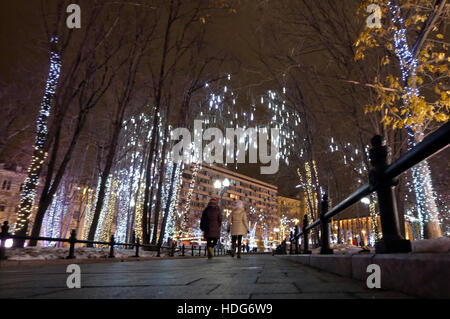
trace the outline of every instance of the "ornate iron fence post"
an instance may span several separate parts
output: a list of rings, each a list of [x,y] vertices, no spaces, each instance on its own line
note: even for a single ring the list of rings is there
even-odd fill
[[[157,256],[155,257],[160,257],[161,246],[159,245],[157,245],[156,249],[157,247]],[[170,255],[170,249],[169,251],[169,257]]]
[[[304,244],[303,254],[311,254],[311,252],[309,249],[309,243],[308,234],[308,230],[306,229],[308,225],[308,218],[307,214],[304,215],[303,226],[303,230],[302,228],[304,238],[303,239],[303,246]]]
[[[71,232],[69,240],[70,245],[69,250],[69,255],[65,258],[68,259],[75,259],[75,244],[77,241],[76,235],[76,231],[74,228]]]
[[[114,235],[111,235],[110,240],[110,250],[108,258],[115,258],[114,251],[115,239]]]
[[[139,257],[139,250],[140,244],[140,240],[138,237],[135,244],[135,253],[134,257]]]
[[[400,234],[399,227],[398,215],[393,186],[397,184],[398,179],[387,179],[385,176],[385,171],[388,166],[388,149],[382,136],[376,135],[371,140],[372,147],[369,152],[370,161],[374,168],[370,171],[369,178],[370,185],[376,188],[379,206],[383,238],[375,244],[376,253],[406,253],[411,251],[411,244],[409,240],[405,240]]]
[[[6,255],[5,243],[8,236],[9,228],[8,221],[4,221],[4,222],[1,228],[0,239],[0,260],[6,260],[8,257]]]
[[[333,250],[331,248],[330,250],[329,241],[329,236],[328,219],[325,218],[325,215],[328,211],[329,202],[328,201],[328,195],[324,193],[323,198],[321,204],[320,218],[321,224],[321,247],[320,254],[333,254]]]

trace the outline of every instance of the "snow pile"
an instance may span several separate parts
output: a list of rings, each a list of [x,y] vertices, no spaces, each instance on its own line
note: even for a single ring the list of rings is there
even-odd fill
[[[412,250],[413,253],[449,253],[450,251],[450,238],[446,237],[442,237],[440,238],[428,239],[415,241],[411,242]]]
[[[8,260],[44,260],[65,259],[69,253],[69,248],[41,247],[25,247],[27,248],[11,249],[6,249],[6,255],[8,256]],[[75,249],[75,255],[76,259],[97,259],[108,258],[110,249],[108,248],[95,248],[79,247]],[[136,250],[126,249],[119,249],[115,248],[114,252],[115,258],[128,258],[134,256]],[[156,251],[146,251],[139,249],[139,257],[156,257],[157,253]],[[161,257],[165,257],[167,254],[166,250],[161,252]]]
[[[374,248],[369,247],[365,247],[365,248],[352,245],[348,244],[330,244],[330,248],[333,249],[333,254],[340,255],[350,255],[364,253],[374,252]],[[313,255],[314,254],[320,254],[320,251],[321,247],[316,247],[318,248],[311,249]]]
[[[439,238],[429,239],[424,240],[412,241],[411,243],[412,249],[412,253],[450,253],[450,238],[446,237]],[[339,255],[349,255],[365,253],[375,253],[375,247],[360,247],[349,244],[330,244],[330,248],[333,249],[333,253]],[[320,254],[320,247],[316,248],[312,249],[311,248],[312,254]]]

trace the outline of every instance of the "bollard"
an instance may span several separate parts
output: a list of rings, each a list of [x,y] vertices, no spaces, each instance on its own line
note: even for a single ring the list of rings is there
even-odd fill
[[[380,216],[383,236],[382,239],[375,244],[376,253],[404,253],[411,252],[411,244],[409,240],[405,240],[400,234],[398,216],[393,186],[398,183],[398,179],[387,179],[384,173],[388,165],[387,159],[388,155],[388,149],[382,136],[376,135],[371,140],[372,147],[369,152],[370,161],[373,167],[369,174],[369,179],[370,185],[376,188],[379,206]]]
[[[193,245],[191,246],[192,256],[194,256],[194,252],[195,246]]]
[[[328,223],[328,219],[325,218],[325,215],[328,211],[329,202],[328,201],[328,195],[324,193],[323,198],[321,205],[320,217],[321,225],[321,247],[320,254],[333,254],[333,250],[330,248],[329,243],[329,234]]]
[[[111,235],[110,244],[110,250],[108,258],[115,258],[114,254],[114,250],[115,240],[114,235]]]
[[[183,243],[182,248],[182,255],[180,255],[184,257],[185,255],[185,246]]]
[[[304,243],[304,247],[303,254],[311,254],[311,251],[308,249],[309,247],[308,232],[306,228],[307,228],[308,224],[308,217],[306,213],[304,216],[303,226],[303,230],[304,240],[303,238]]]
[[[207,254],[207,246],[205,246],[204,252],[204,256],[208,255]]]
[[[5,244],[8,234],[9,228],[8,221],[4,221],[4,222],[1,228],[0,239],[0,260],[6,260],[7,258],[5,248]]]
[[[135,246],[135,255],[132,257],[139,257],[139,250],[140,244],[140,240],[141,239],[137,238]]]
[[[290,245],[289,254],[292,255],[293,253],[293,234],[291,230],[290,233]]]
[[[175,245],[176,244],[172,243],[171,250],[171,257],[174,257],[175,251]]]
[[[198,256],[201,256],[201,246],[199,246],[198,252]]]
[[[295,254],[299,254],[299,228],[297,224],[295,227],[294,235],[295,245]]]
[[[68,259],[75,259],[75,244],[77,240],[76,237],[76,231],[74,228],[71,232],[69,240],[70,246],[69,251],[69,255],[65,258]]]

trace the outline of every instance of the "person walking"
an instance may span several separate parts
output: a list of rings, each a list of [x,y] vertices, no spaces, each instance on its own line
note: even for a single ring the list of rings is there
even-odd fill
[[[211,259],[213,256],[213,249],[217,242],[220,237],[220,232],[222,220],[222,213],[218,205],[216,198],[211,198],[207,206],[204,210],[202,214],[200,225],[200,229],[204,232],[204,236],[207,242],[208,259]]]
[[[231,232],[232,240],[232,244],[231,255],[233,258],[235,254],[236,246],[238,248],[237,253],[237,258],[241,258],[241,251],[242,237],[249,232],[248,222],[247,215],[244,209],[243,201],[237,201],[236,206],[231,213],[229,219],[227,232]]]

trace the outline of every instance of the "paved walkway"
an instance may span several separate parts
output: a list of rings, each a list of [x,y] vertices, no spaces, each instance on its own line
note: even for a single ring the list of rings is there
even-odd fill
[[[248,255],[239,260],[228,256],[215,258],[209,261],[205,258],[94,264],[81,264],[81,289],[67,289],[66,284],[67,276],[66,265],[49,266],[32,268],[0,269],[0,298],[169,298],[191,299],[202,298],[226,299],[231,298],[243,299],[272,298],[300,298],[409,298],[401,293],[366,288],[365,283],[323,272],[269,255]]]

